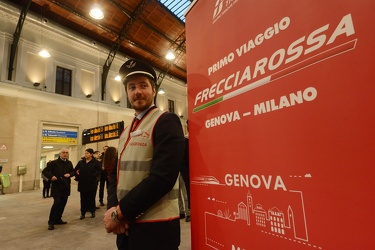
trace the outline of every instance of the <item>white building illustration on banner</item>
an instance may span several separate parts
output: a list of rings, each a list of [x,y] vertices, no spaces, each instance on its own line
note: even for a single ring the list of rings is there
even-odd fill
[[[294,190],[289,190],[288,192],[294,200],[294,208],[291,201],[289,201],[287,206],[281,206],[274,204],[268,208],[263,206],[261,202],[256,199],[248,189],[245,201],[241,201],[236,205],[237,211],[231,212],[227,209],[223,210],[218,209],[216,213],[205,211],[206,237],[206,244],[215,249],[224,249],[224,243],[221,243],[221,235],[215,235],[214,229],[216,226],[208,224],[213,223],[221,223],[220,220],[224,223],[237,223],[241,221],[245,221],[245,224],[250,227],[253,227],[263,233],[273,236],[293,241],[297,243],[301,243],[321,250],[322,248],[313,244],[309,243],[308,232],[302,191]],[[215,177],[211,176],[207,177],[192,178],[192,184],[203,186],[214,185],[225,186],[218,181]],[[209,197],[208,200],[219,203],[228,204],[224,201],[220,201],[213,197]],[[286,207],[283,209],[280,207]]]
[[[304,224],[304,228],[299,228],[295,226],[294,219],[295,221],[293,210],[290,204],[287,209],[287,219],[285,219],[285,213],[277,207],[275,206],[271,208],[267,211],[263,208],[262,204],[258,203],[254,205],[254,200],[249,190],[246,199],[246,205],[244,202],[240,202],[237,207],[238,207],[238,211],[234,213],[234,220],[245,220],[249,226],[255,225],[271,232],[276,234],[283,235],[287,235],[289,231],[294,232],[292,237],[304,241],[308,241],[306,221],[303,217]],[[304,202],[301,200],[302,204]],[[302,199],[302,192],[301,197]]]

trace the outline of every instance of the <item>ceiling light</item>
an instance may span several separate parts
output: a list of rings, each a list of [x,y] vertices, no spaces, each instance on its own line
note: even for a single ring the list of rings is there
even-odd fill
[[[52,149],[54,147],[52,146],[43,146],[43,149]]]
[[[122,76],[118,75],[114,78],[114,80],[119,81],[121,81],[121,77]]]
[[[89,14],[92,18],[97,19],[103,19],[104,17],[103,11],[101,9],[100,5],[95,4],[90,11]]]
[[[166,93],[165,92],[163,88],[160,88],[158,92],[158,93],[162,95]]]
[[[39,51],[38,54],[40,56],[44,58],[49,58],[51,56],[49,52],[45,49],[43,49]]]
[[[175,56],[173,52],[172,51],[168,51],[167,55],[164,57],[169,60],[174,60],[175,58]]]

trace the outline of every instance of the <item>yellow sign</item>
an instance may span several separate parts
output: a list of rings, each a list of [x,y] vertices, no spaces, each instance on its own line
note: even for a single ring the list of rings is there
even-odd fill
[[[78,139],[76,138],[72,138],[56,137],[42,137],[42,143],[51,143],[68,144],[76,144],[78,143]]]

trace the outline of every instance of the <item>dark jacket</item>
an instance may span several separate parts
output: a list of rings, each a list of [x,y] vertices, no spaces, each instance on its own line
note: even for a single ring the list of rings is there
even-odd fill
[[[93,191],[97,189],[97,185],[98,183],[97,178],[101,173],[101,163],[95,159],[93,158],[88,162],[86,164],[86,159],[84,159],[78,162],[74,170],[79,171],[79,175],[75,174],[76,178],[78,181],[78,191],[80,192],[84,192]]]
[[[185,146],[183,159],[181,167],[181,174],[184,178],[184,182],[186,176],[189,176],[189,143],[188,138],[185,137]],[[188,184],[190,183],[186,183],[184,184]]]
[[[72,176],[74,175],[74,171],[72,162],[68,160],[64,161],[59,156],[59,158],[48,163],[47,164],[46,168],[42,171],[42,174],[48,178],[50,181],[53,176],[56,176],[58,180],[56,181],[52,181],[51,194],[51,196],[69,196],[71,191],[70,189],[71,179],[69,178],[64,177],[64,174],[69,173],[71,177]]]
[[[107,209],[112,208],[110,207],[116,206],[118,205],[117,192],[117,167],[118,159],[116,158],[112,169],[108,172],[109,180],[109,182],[107,192]]]

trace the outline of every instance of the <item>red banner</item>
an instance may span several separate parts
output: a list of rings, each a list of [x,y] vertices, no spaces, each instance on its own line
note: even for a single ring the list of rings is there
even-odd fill
[[[292,0],[286,1],[218,0],[214,1],[198,1],[187,14],[186,21],[188,84],[192,232],[192,248],[197,250],[206,249],[372,249],[375,244],[373,232],[375,206],[373,180],[375,173],[375,85],[373,81],[375,77],[375,27],[374,2],[369,0],[355,1],[334,1]]]

